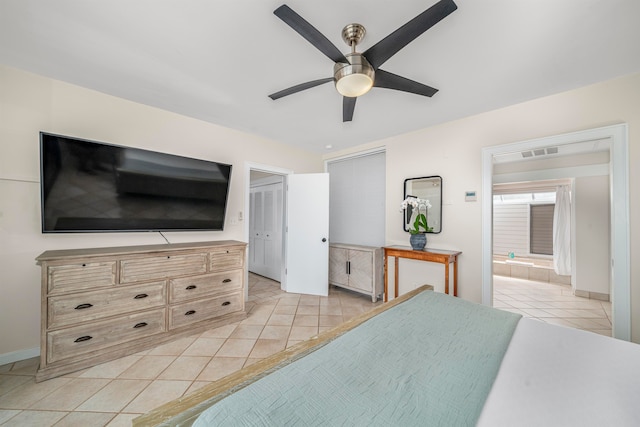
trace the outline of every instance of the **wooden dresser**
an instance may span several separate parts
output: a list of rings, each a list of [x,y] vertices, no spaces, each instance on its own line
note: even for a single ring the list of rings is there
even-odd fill
[[[341,287],[371,296],[373,302],[376,302],[378,295],[382,296],[383,291],[382,286],[382,268],[383,264],[382,259],[382,249],[378,247],[333,243],[329,247],[329,284]]]
[[[236,241],[217,241],[211,242],[47,251],[36,258],[42,272],[41,337],[41,358],[35,381],[40,381],[95,365],[149,348],[165,342],[244,319],[245,243]]]

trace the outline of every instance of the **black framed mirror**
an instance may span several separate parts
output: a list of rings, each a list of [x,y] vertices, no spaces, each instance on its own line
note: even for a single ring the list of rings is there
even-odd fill
[[[409,232],[413,227],[416,216],[420,213],[424,214],[426,209],[426,220],[428,228],[424,232],[437,234],[441,232],[442,228],[442,176],[426,176],[428,177],[410,178],[404,180],[404,201],[408,198],[417,198],[421,202],[415,208],[409,203],[403,214],[403,230]]]

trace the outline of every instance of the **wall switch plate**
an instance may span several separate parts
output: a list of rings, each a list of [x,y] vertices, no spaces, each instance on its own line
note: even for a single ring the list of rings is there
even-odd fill
[[[468,202],[477,201],[477,198],[476,191],[466,191],[465,194],[465,201]]]

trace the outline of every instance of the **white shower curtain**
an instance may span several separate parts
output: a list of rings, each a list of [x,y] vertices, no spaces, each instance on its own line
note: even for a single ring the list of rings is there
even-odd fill
[[[571,220],[570,189],[568,185],[562,185],[557,187],[556,192],[556,200],[554,212],[553,227],[553,263],[556,274],[561,275],[571,275],[571,255],[570,250],[571,244],[570,240]]]

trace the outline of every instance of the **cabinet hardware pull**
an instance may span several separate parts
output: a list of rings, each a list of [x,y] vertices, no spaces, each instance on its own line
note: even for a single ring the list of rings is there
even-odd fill
[[[167,256],[167,259],[170,259],[170,256]]]
[[[92,336],[83,336],[78,338],[73,342],[77,343],[85,341],[87,341],[93,338]]]
[[[225,279],[221,282],[225,283],[228,283],[232,281],[232,279],[226,278],[228,279]]]
[[[141,293],[143,294],[139,294],[134,297],[134,299],[142,299],[148,297],[148,294],[147,294]]]
[[[197,286],[195,285],[190,285],[185,288],[187,290],[192,290],[197,288]]]
[[[89,308],[93,306],[92,304],[88,303],[83,303],[85,304],[81,304],[75,307],[76,310],[79,310]]]
[[[230,305],[231,303],[230,301],[226,301],[224,302],[220,305],[225,306]]]
[[[86,267],[86,264],[84,263],[83,262],[82,267]]]
[[[133,326],[133,328],[140,328],[148,325],[147,324],[146,322],[140,322]]]
[[[190,310],[186,312],[185,315],[188,315],[186,316],[194,314],[197,312],[194,310]]]

